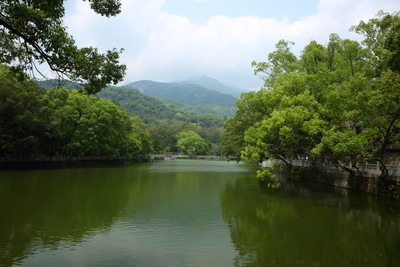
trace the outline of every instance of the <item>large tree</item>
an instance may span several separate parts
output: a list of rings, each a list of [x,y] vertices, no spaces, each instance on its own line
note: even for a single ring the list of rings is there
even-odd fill
[[[64,4],[65,0],[0,0],[0,63],[8,64],[21,71],[37,70],[38,64],[47,64],[53,72],[61,76],[83,85],[84,90],[91,94],[98,92],[108,84],[115,84],[122,80],[127,66],[118,63],[120,51],[110,49],[104,54],[99,53],[97,48],[90,47],[78,48],[75,44],[74,39],[67,33],[67,29],[63,25],[63,18],[65,14]],[[108,17],[117,15],[120,11],[121,4],[119,0],[87,0],[95,13]]]
[[[184,151],[186,153],[191,156],[194,155],[205,155],[209,153],[209,147],[206,141],[202,138],[196,133],[192,131],[182,131],[176,135],[177,139],[177,147]]]

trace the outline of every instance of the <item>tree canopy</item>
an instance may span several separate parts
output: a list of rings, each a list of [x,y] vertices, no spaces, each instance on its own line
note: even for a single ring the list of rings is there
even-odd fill
[[[309,158],[315,166],[322,166],[325,159],[330,159],[335,165],[353,173],[357,171],[346,167],[345,162],[362,162],[373,158],[381,162],[381,176],[388,175],[382,160],[384,152],[388,145],[395,145],[400,143],[400,106],[399,89],[400,75],[398,66],[400,12],[392,14],[380,12],[375,18],[351,28],[366,37],[362,43],[342,38],[332,33],[326,46],[312,40],[302,51],[298,58],[291,51],[291,42],[282,40],[276,44],[277,50],[269,54],[268,62],[252,62],[256,74],[261,74],[265,82],[264,86],[260,91],[243,94],[237,105],[239,109],[235,117],[229,120],[225,126],[228,132],[224,135],[223,148],[225,154],[236,156],[248,161],[260,162],[267,158],[279,159],[290,165],[290,159]],[[262,171],[260,175],[269,175]]]
[[[99,53],[97,48],[91,47],[78,48],[72,36],[67,33],[67,29],[63,25],[63,18],[65,14],[64,4],[65,0],[54,0],[50,1],[38,0],[0,0],[0,62],[13,66],[15,70],[24,71],[37,70],[37,64],[47,64],[54,73],[83,85],[84,90],[91,94],[98,92],[108,84],[121,82],[125,74],[126,66],[118,62],[122,50],[112,49],[103,54]],[[121,4],[119,0],[88,0],[91,7],[96,13],[107,17],[114,16],[120,13]]]
[[[182,131],[177,134],[177,146],[183,151],[189,155],[204,155],[208,154],[209,151],[209,147],[206,141],[202,138],[196,133],[192,131]]]
[[[16,157],[21,156],[27,157],[38,156],[106,156],[113,158],[120,156],[139,157],[152,152],[152,147],[149,133],[145,124],[141,122],[139,118],[130,118],[126,109],[109,100],[93,97],[76,90],[69,91],[61,87],[56,87],[47,91],[20,74],[15,74],[8,66],[0,65],[0,156]]]

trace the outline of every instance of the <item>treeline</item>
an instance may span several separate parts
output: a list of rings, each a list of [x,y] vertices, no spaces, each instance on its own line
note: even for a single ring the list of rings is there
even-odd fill
[[[123,108],[109,100],[92,97],[81,91],[74,90],[70,91],[60,86],[47,91],[27,78],[22,72],[16,71],[5,65],[0,65],[0,157],[9,157],[22,156],[26,157],[39,156],[103,156],[114,158],[119,156],[138,157],[148,154],[152,151],[150,136],[145,124],[135,117],[130,118],[127,111]]]
[[[306,45],[298,58],[291,52],[290,47],[293,43],[282,40],[276,44],[277,50],[269,54],[267,62],[252,62],[256,73],[262,75],[265,81],[264,87],[259,91],[243,94],[237,105],[239,109],[235,117],[228,120],[225,126],[227,130],[223,140],[223,150],[225,154],[240,157],[245,160],[259,162],[267,158],[280,159],[290,165],[290,159],[308,158],[314,165],[322,167],[326,160],[354,174],[359,174],[357,169],[345,167],[345,162],[363,162],[373,160],[380,162],[381,177],[388,175],[384,162],[384,154],[389,145],[400,145],[400,21],[399,12],[392,14],[379,12],[376,18],[352,27],[351,30],[364,36],[364,40],[360,43],[356,41],[341,38],[335,34],[330,35],[329,42],[325,45],[312,41]],[[265,171],[258,172],[260,178],[269,177],[269,173]]]
[[[206,128],[190,123],[174,120],[169,123],[156,126],[150,124],[147,128],[152,137],[153,150],[158,153],[166,152],[170,152],[174,153],[181,152],[194,155],[219,155],[221,152],[220,144],[222,141],[222,137],[225,131],[222,127],[210,127]],[[185,146],[179,146],[179,139],[185,138],[188,136],[182,136],[181,132],[191,132],[189,136],[193,137],[190,142],[184,141]],[[203,141],[206,145],[206,149],[203,148]]]

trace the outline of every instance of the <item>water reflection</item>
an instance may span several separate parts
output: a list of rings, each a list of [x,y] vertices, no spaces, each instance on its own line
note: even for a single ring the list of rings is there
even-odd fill
[[[400,262],[399,250],[400,230],[399,204],[392,201],[379,199],[359,193],[345,190],[340,190],[311,182],[291,180],[287,181],[283,180],[283,186],[279,190],[261,189],[257,183],[249,183],[237,179],[234,184],[227,184],[221,195],[221,203],[224,219],[228,222],[232,240],[238,252],[235,262],[235,266],[357,266],[361,263],[365,266],[397,266]],[[390,211],[396,211],[395,217]]]
[[[177,160],[117,167],[92,168],[38,171],[14,171],[0,172],[0,266],[161,266],[165,267],[186,266],[194,267],[227,266],[359,266],[398,266],[400,262],[400,219],[398,202],[380,199],[360,193],[331,187],[312,182],[281,179],[283,186],[276,191],[260,186],[249,166],[233,163],[206,161]]]
[[[61,246],[72,247],[89,236],[108,231],[113,222],[123,215],[124,208],[128,205],[132,207],[139,203],[146,187],[138,187],[138,179],[126,179],[135,175],[130,168],[88,168],[84,169],[50,170],[42,171],[11,171],[3,172],[0,181],[0,239],[0,263],[4,266],[10,266],[33,254],[38,250],[54,250]]]
[[[176,266],[231,266],[235,252],[230,240],[229,231],[221,217],[219,194],[222,188],[227,182],[240,176],[246,176],[249,170],[246,166],[223,162],[187,161],[168,161],[145,164],[136,164],[131,166],[38,171],[17,171],[1,172],[0,183],[0,216],[5,219],[0,222],[0,266],[22,265],[27,266]]]

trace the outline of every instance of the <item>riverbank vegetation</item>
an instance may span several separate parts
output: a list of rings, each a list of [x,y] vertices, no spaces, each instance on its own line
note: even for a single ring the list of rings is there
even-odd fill
[[[56,87],[47,91],[30,80],[23,74],[14,72],[8,66],[0,65],[0,157],[62,156],[106,156],[113,158],[120,156],[134,157],[139,156],[144,156],[152,151],[149,133],[145,124],[135,117],[129,117],[126,110],[109,100],[89,96],[84,92],[76,90],[70,91],[62,87]]]
[[[242,94],[241,99],[237,101],[238,110],[234,118],[229,119],[225,125],[227,131],[223,139],[223,153],[248,161],[261,162],[266,158],[279,159],[289,165],[291,159],[307,159],[320,168],[327,159],[337,166],[353,174],[358,174],[356,169],[346,167],[345,162],[361,162],[373,160],[380,162],[381,178],[388,175],[383,161],[385,151],[390,145],[400,145],[400,12],[390,14],[380,11],[375,18],[352,27],[351,31],[361,34],[365,39],[361,42],[341,38],[336,34],[331,34],[328,43],[324,45],[312,40],[302,51],[299,58],[291,52],[292,42],[281,40],[276,45],[276,51],[269,54],[267,62],[252,62],[256,74],[260,75],[265,82],[261,90]],[[258,173],[260,178],[271,177],[270,173],[264,169]],[[272,178],[270,186],[276,185],[276,181]]]

